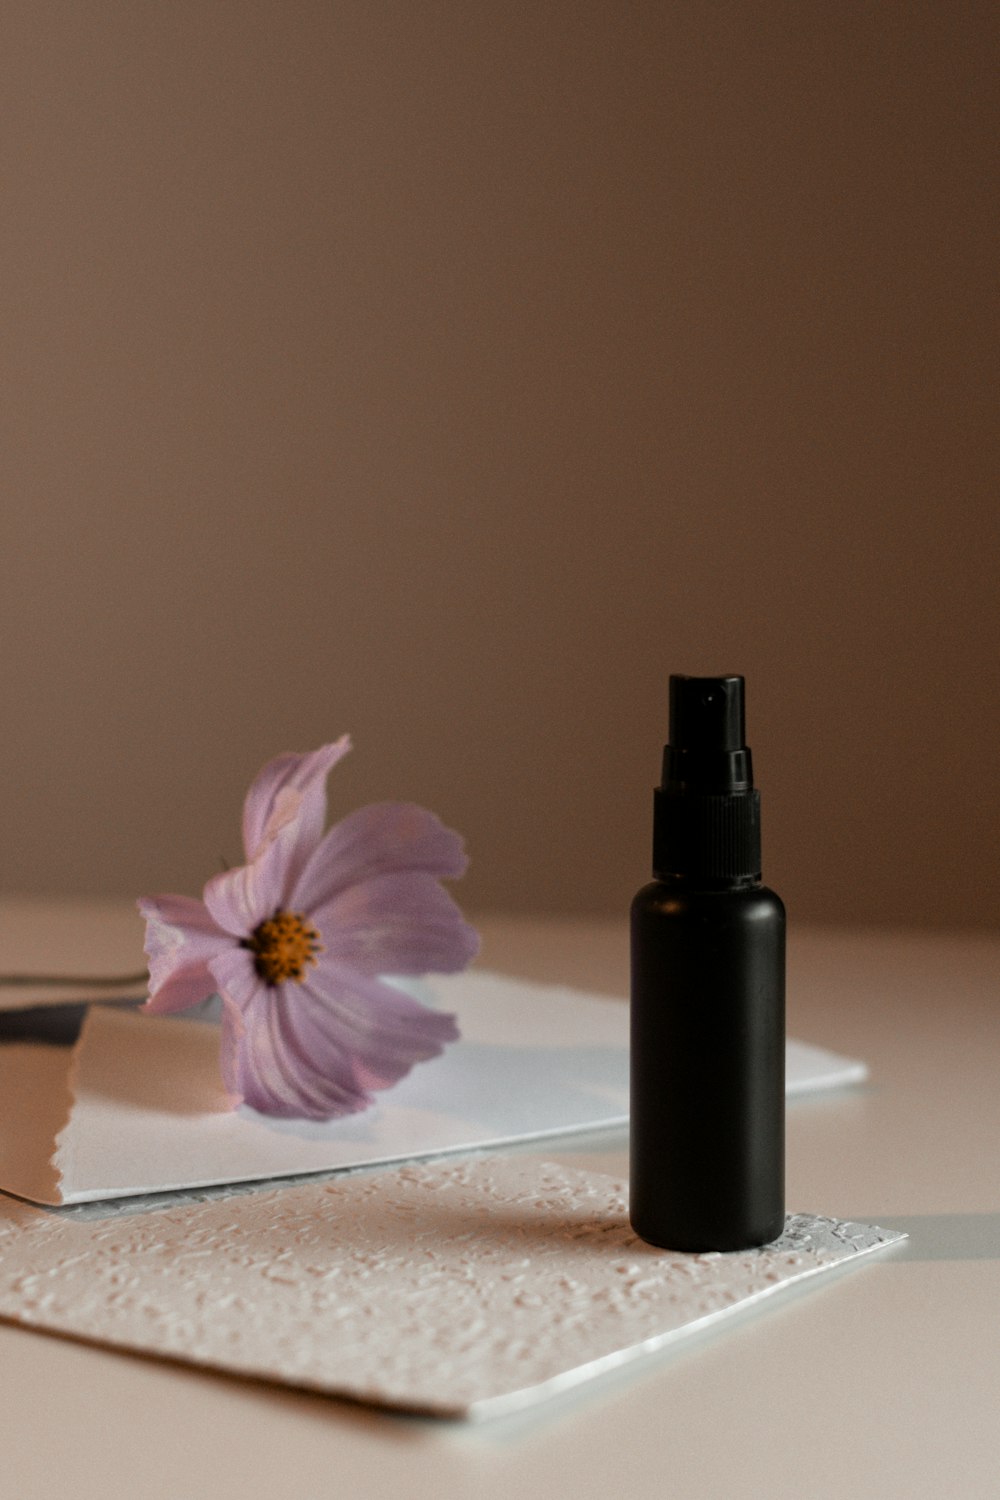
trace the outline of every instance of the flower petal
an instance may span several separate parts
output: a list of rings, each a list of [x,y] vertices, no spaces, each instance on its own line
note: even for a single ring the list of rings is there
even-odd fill
[[[203,892],[205,906],[219,927],[236,937],[245,937],[252,933],[258,924],[282,906],[290,886],[289,862],[294,852],[296,828],[291,822],[276,833],[263,848],[259,856],[246,865],[218,874],[208,881]]]
[[[446,1043],[459,1039],[459,1031],[454,1015],[429,1008],[397,988],[381,980],[366,978],[346,967],[322,961],[301,986],[322,1003],[324,1017],[350,1047],[355,1077],[366,1089],[388,1088],[408,1073],[415,1063],[441,1054]]]
[[[294,909],[310,912],[331,899],[338,890],[375,875],[418,870],[442,879],[463,875],[468,862],[461,836],[445,826],[435,814],[415,804],[387,802],[362,807],[332,826],[309,859],[293,892]]]
[[[366,976],[388,973],[413,974],[461,971],[478,952],[479,936],[463,918],[459,907],[433,876],[422,872],[380,874],[345,888],[309,915],[318,931],[325,957],[332,963],[348,965]]]
[[[235,945],[211,960],[210,966],[215,985],[225,1004],[233,1006],[240,1013],[244,1012],[260,994],[268,988],[265,982],[257,973],[253,957],[249,950]]]
[[[445,1044],[459,1035],[453,1017],[426,1008],[390,986],[326,964],[302,984],[291,982],[271,988],[264,987],[239,1014],[245,1030],[239,1037],[232,1028],[223,1045],[227,1083],[250,1107],[275,1116],[326,1119],[357,1112],[372,1103],[369,1090],[387,1087],[405,1075],[415,1063],[439,1054]],[[233,1024],[224,1015],[224,1028]]]
[[[238,1048],[245,1031],[240,1009],[224,994],[221,1022],[220,1060],[220,1071],[225,1089],[230,1094],[233,1107],[237,1107],[243,1100],[238,1085]]]
[[[291,880],[296,878],[320,840],[326,816],[326,779],[330,770],[351,748],[350,738],[346,734],[337,741],[305,754],[285,753],[270,761],[256,777],[245,799],[243,814],[243,839],[246,858],[252,863],[275,836],[293,822],[296,830],[290,857]]]
[[[150,995],[145,1007],[149,1012],[164,1013],[184,1009],[202,1001],[215,991],[216,985],[208,966],[210,961],[232,946],[232,938],[219,928],[201,902],[185,896],[163,895],[140,900],[137,905],[146,923],[145,950],[150,968]]]
[[[218,925],[235,936],[245,936],[284,903],[304,865],[320,839],[326,809],[325,778],[330,768],[351,748],[348,736],[307,755],[286,754],[271,761],[255,779],[244,804],[244,838],[248,864],[216,876],[204,886],[204,902]]]

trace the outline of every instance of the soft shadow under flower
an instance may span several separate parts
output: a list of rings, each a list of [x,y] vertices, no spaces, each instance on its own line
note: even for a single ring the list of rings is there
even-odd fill
[[[454,1017],[429,1009],[379,976],[461,971],[477,953],[478,937],[439,882],[462,875],[467,863],[461,838],[426,809],[407,803],[380,803],[358,809],[324,833],[327,774],[351,747],[348,736],[308,754],[283,754],[263,768],[248,792],[242,817],[246,865],[217,875],[206,884],[202,901],[170,894],[141,900],[151,984],[147,1010],[158,1014],[183,1010],[218,992],[223,1000],[221,1058],[223,1081],[235,1100],[270,1115],[324,1119],[356,1112],[372,1103],[371,1091],[387,1088],[459,1036]]]

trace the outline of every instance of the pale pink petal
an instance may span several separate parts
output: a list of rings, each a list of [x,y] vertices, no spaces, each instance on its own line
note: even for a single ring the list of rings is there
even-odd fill
[[[187,1008],[204,1000],[215,991],[216,986],[208,966],[210,961],[232,946],[234,939],[218,927],[202,903],[185,896],[164,895],[140,900],[137,905],[146,923],[145,950],[150,968],[150,995],[144,1009],[156,1013],[166,1013]]]
[[[362,807],[331,827],[308,861],[293,892],[293,909],[310,912],[331,899],[342,888],[376,875],[409,871],[422,872],[442,879],[462,876],[468,863],[461,836],[445,826],[435,814],[415,804],[386,802]]]
[[[244,1029],[240,1036],[231,1028],[231,1018],[223,1017],[226,1086],[242,1101],[264,1114],[281,1117],[324,1119],[359,1111],[371,1101],[363,1088],[356,1082],[349,1054],[332,1044],[308,1013],[318,1007],[295,981],[263,990],[240,1016]]]
[[[346,888],[309,914],[327,959],[351,967],[370,977],[381,973],[418,974],[429,972],[455,972],[465,968],[478,951],[479,941],[475,930],[465,921],[456,903],[432,875],[419,872],[380,874]]]
[[[246,1032],[240,1010],[228,996],[222,995],[223,1007],[221,1021],[220,1054],[220,1071],[225,1089],[230,1094],[234,1108],[243,1101],[238,1085],[239,1068],[238,1063],[238,1051],[240,1042]]]
[[[269,1115],[324,1119],[356,1112],[371,1103],[369,1090],[387,1087],[408,1073],[415,1063],[437,1055],[458,1033],[453,1016],[430,1010],[386,984],[322,963],[302,983],[290,982],[271,988],[263,987],[240,1012],[244,1033],[227,1040],[229,1086],[250,1106]]]
[[[349,736],[344,735],[337,741],[305,754],[285,753],[270,761],[256,777],[245,799],[243,815],[243,839],[247,861],[254,861],[270,841],[290,824],[294,824],[294,835],[289,852],[290,883],[296,879],[321,838],[326,818],[326,779],[330,770],[351,748]]]
[[[458,1039],[459,1031],[454,1015],[429,1008],[393,986],[380,980],[366,978],[343,966],[321,961],[315,970],[310,970],[303,987],[323,1003],[323,1014],[342,1042],[349,1042],[356,1079],[368,1089],[388,1088],[408,1073],[415,1063],[439,1055],[447,1043]]]
[[[214,981],[214,987],[222,997],[224,1002],[242,1012],[248,1008],[261,992],[268,988],[265,982],[257,973],[252,952],[236,945],[211,960],[211,971]]]
[[[294,851],[296,832],[294,825],[290,824],[274,834],[258,856],[248,864],[219,874],[208,881],[203,892],[204,904],[220,928],[236,937],[249,936],[259,923],[283,906],[289,889],[289,861]]]

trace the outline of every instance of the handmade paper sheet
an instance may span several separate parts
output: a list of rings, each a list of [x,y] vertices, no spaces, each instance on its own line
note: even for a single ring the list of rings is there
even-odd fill
[[[134,1203],[48,1212],[9,1200],[0,1203],[0,1317],[87,1340],[442,1417],[492,1416],[523,1406],[659,1350],[809,1277],[821,1276],[906,1237],[895,1232],[806,1214],[790,1216],[782,1239],[764,1249],[728,1254],[687,1255],[655,1249],[639,1241],[628,1226],[624,1183],[523,1156],[490,1156],[406,1167],[141,1209]]]

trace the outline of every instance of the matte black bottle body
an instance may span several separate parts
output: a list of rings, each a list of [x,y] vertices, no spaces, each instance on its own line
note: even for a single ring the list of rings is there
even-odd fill
[[[630,1217],[637,1234],[652,1244],[683,1251],[732,1250],[768,1243],[781,1233],[784,1223],[785,912],[780,897],[758,883],[707,889],[679,878],[654,881],[639,892],[632,905]]]

